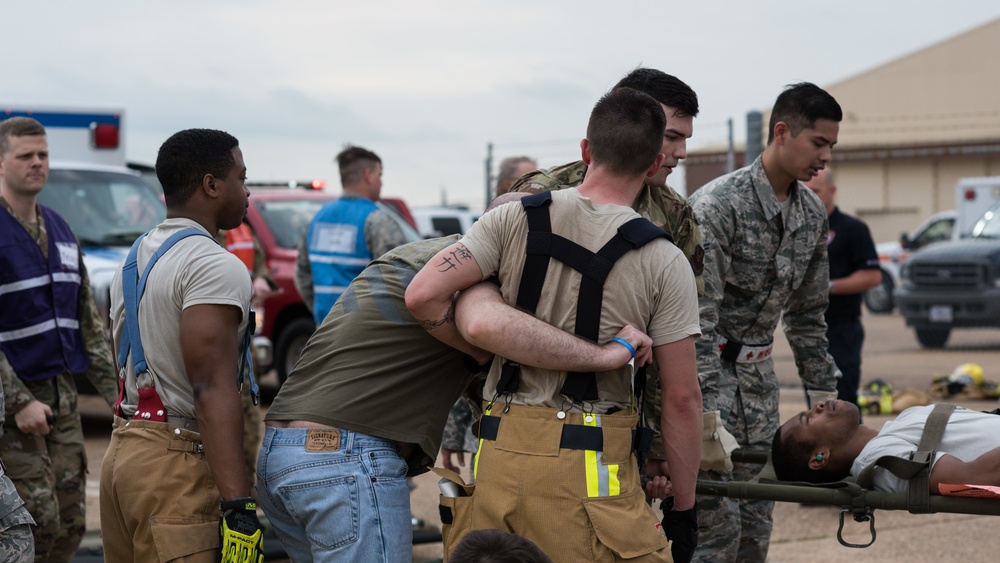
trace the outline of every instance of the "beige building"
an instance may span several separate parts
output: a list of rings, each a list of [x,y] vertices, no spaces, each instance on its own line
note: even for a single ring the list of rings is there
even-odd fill
[[[955,185],[961,177],[1000,175],[1000,18],[971,30],[839,82],[822,86],[836,98],[844,110],[838,144],[832,155],[838,184],[838,207],[867,221],[877,242],[896,239],[902,231],[911,230],[931,213],[955,208]],[[724,171],[726,155],[718,150],[694,151],[686,162],[689,194]],[[742,166],[742,152],[736,158],[736,166]],[[769,114],[765,111],[763,122],[766,130]]]

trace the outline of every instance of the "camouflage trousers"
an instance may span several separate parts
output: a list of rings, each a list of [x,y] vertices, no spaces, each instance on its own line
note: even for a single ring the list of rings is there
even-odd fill
[[[4,563],[31,563],[34,559],[34,543],[32,531],[29,524],[23,523],[6,529],[0,532],[0,557]]]
[[[37,525],[33,532],[34,540],[35,561],[41,563],[71,561],[80,545],[86,526],[85,494],[86,478],[86,458],[82,425],[79,412],[61,414],[48,435],[26,434],[17,429],[12,416],[4,427],[4,434],[0,441],[0,453],[7,468],[7,472]]]
[[[773,501],[741,499],[697,495],[699,534],[698,545],[692,560],[714,563],[733,562],[764,562],[767,555],[773,523]],[[770,448],[770,441],[763,438],[774,434],[778,427],[777,405],[769,412],[771,396],[764,402],[769,404],[744,402],[738,390],[732,401],[719,401],[720,408],[728,408],[728,413],[722,412],[726,427],[733,435],[741,448],[751,448],[757,450],[766,450]],[[759,474],[764,465],[736,463],[732,472],[699,471],[699,478],[714,481],[749,481]],[[773,394],[773,402],[777,402],[777,389]],[[751,433],[757,437],[751,439]]]

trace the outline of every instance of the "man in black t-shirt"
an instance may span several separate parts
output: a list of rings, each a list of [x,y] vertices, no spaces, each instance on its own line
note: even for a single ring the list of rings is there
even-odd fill
[[[830,266],[829,305],[825,316],[828,327],[829,352],[843,374],[837,383],[839,399],[857,404],[857,393],[860,381],[861,360],[864,332],[860,319],[861,315],[862,294],[868,289],[881,283],[881,273],[876,250],[867,225],[858,219],[842,212],[833,204],[837,188],[835,184],[832,171],[827,167],[805,184],[816,193],[824,204],[829,218],[828,253]]]

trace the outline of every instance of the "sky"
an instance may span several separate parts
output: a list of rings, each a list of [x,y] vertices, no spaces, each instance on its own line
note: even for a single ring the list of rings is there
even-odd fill
[[[239,138],[251,181],[325,179],[331,192],[341,191],[334,157],[348,142],[377,152],[384,162],[383,195],[403,198],[412,206],[462,204],[481,209],[486,199],[486,160],[492,143],[493,175],[501,158],[532,155],[544,168],[579,159],[579,147],[593,103],[631,69],[644,65],[675,75],[697,91],[701,108],[688,149],[726,144],[729,118],[738,144],[745,138],[745,112],[768,109],[784,85],[802,81],[829,85],[1000,17],[997,0],[959,0],[950,4],[927,0],[704,0],[682,3],[666,0],[545,2],[533,1],[376,0],[351,3],[333,0],[185,0],[129,2],[122,0],[2,2],[4,50],[0,105],[124,109],[124,140],[129,160],[153,164],[159,145],[174,132],[194,126],[226,130]],[[683,193],[683,168],[667,181]]]

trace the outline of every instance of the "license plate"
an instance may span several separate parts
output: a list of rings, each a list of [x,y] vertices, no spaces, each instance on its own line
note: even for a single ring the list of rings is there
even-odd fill
[[[953,310],[952,306],[944,305],[938,305],[934,306],[931,306],[929,310],[929,320],[933,322],[950,323],[953,321]]]

